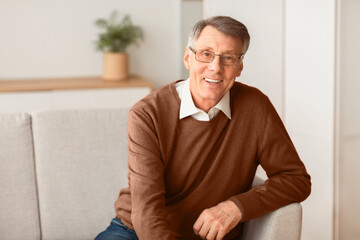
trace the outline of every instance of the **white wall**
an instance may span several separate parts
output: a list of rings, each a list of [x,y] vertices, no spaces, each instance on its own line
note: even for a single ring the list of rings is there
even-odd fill
[[[345,137],[360,137],[360,109],[359,105],[360,101],[359,93],[360,87],[360,70],[359,66],[360,48],[359,41],[360,43],[360,29],[359,25],[360,21],[360,1],[356,0],[342,0],[341,27],[341,82],[341,93],[342,113],[341,111],[342,121],[341,128],[342,132]]]
[[[182,1],[182,19],[181,23],[182,23],[182,38],[181,44],[182,42],[181,49],[182,53],[186,52],[185,51],[189,33],[192,29],[195,23],[202,19],[203,19],[203,10],[202,1],[200,0],[194,0],[190,1]],[[189,73],[182,62],[181,61],[182,74],[182,78],[184,78],[184,79],[189,77]]]
[[[340,124],[339,139],[340,147],[339,170],[339,239],[360,239],[360,191],[357,185],[360,181],[359,168],[360,170],[360,109],[359,105],[360,101],[360,70],[359,65],[360,43],[360,30],[359,26],[360,20],[360,1],[356,0],[341,0],[340,37],[340,63],[339,67],[340,99]]]
[[[287,0],[285,14],[286,54],[285,63],[285,76],[286,80],[285,99],[286,124],[294,143],[312,178],[312,192],[310,196],[303,204],[304,209],[303,226],[303,239],[310,240],[322,240],[333,239],[334,179],[334,157],[335,95],[335,4],[335,0],[305,0],[301,1],[293,0]]]
[[[43,78],[77,76],[102,75],[102,53],[95,51],[94,42],[99,31],[94,25],[94,21],[101,17],[108,17],[113,9],[118,9],[120,13],[130,14],[134,23],[142,27],[145,34],[145,41],[138,47],[129,47],[130,59],[130,72],[139,74],[153,81],[157,87],[178,79],[181,75],[180,63],[182,54],[179,50],[181,33],[180,14],[180,0],[159,0],[155,1],[141,0],[75,0],[63,0],[59,1],[51,0],[0,0],[0,79],[33,78]]]

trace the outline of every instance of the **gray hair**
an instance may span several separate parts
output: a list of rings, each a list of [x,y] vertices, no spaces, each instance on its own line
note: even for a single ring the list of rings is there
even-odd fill
[[[246,27],[244,24],[230,17],[226,16],[216,16],[197,22],[194,26],[192,30],[189,34],[188,40],[187,47],[193,47],[201,32],[206,26],[211,26],[218,30],[226,35],[234,37],[240,39],[242,43],[242,53],[240,54],[245,54],[248,49],[250,42],[250,36]]]

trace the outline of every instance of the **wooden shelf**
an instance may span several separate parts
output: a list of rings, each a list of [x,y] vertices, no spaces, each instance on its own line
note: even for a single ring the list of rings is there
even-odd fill
[[[141,77],[136,75],[131,75],[128,79],[121,81],[105,81],[100,77],[90,77],[68,78],[46,79],[22,80],[0,80],[0,92],[22,92],[37,91],[60,90],[89,89],[117,88],[140,87],[147,87],[153,90],[153,84],[147,80]]]

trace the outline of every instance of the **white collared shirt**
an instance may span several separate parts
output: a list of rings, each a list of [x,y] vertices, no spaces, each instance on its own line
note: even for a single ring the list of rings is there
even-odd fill
[[[177,83],[176,82],[175,87],[181,101],[180,108],[179,119],[181,119],[190,116],[200,121],[209,121],[217,115],[220,110],[231,120],[230,99],[230,95],[229,91],[227,92],[217,104],[217,105],[210,109],[208,113],[196,107],[193,101],[192,96],[190,90],[190,80],[188,79]]]

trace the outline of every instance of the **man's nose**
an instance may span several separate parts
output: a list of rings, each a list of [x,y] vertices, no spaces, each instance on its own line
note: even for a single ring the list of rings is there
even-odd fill
[[[209,63],[208,68],[208,69],[212,71],[217,72],[221,71],[222,67],[221,61],[220,60],[220,56],[216,55],[213,60],[213,61]]]

